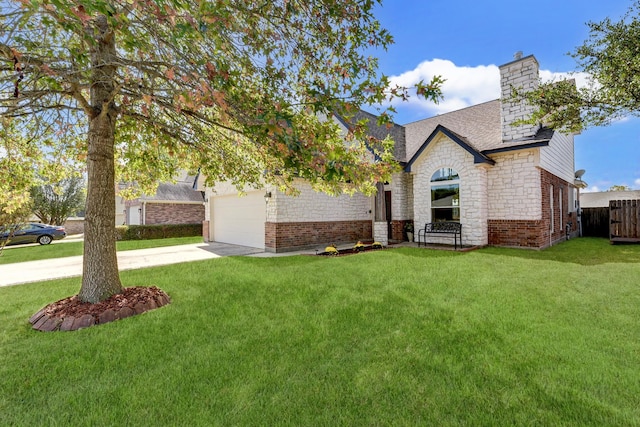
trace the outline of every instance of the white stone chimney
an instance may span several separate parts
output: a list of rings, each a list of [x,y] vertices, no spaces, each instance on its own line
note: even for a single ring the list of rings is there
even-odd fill
[[[512,95],[512,88],[519,90],[529,91],[537,88],[539,81],[539,65],[533,54],[522,58],[522,52],[518,51],[514,56],[515,60],[499,67],[501,79],[501,109],[502,137],[503,141],[511,141],[534,136],[539,128],[539,125],[527,125],[511,126],[514,121],[528,118],[534,110],[533,106],[529,105],[525,102],[513,102],[509,101]]]

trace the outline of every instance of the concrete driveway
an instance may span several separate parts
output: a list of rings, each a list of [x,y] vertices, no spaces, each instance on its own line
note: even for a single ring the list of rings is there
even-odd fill
[[[178,263],[218,258],[226,256],[270,256],[277,255],[265,252],[261,249],[221,243],[200,243],[194,244],[135,250],[117,252],[119,270],[126,270]],[[69,257],[0,265],[0,286],[7,286],[60,278],[82,276],[82,256]]]

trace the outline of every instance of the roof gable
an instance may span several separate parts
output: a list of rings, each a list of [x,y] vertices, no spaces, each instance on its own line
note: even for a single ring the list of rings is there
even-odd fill
[[[432,135],[437,126],[442,126],[461,138],[474,149],[485,156],[502,152],[529,148],[547,146],[553,135],[553,130],[541,126],[534,136],[508,141],[502,141],[500,100],[494,100],[446,113],[433,117],[406,124],[406,148],[407,158],[411,159],[417,151],[421,149],[424,142],[425,135]]]
[[[399,160],[406,158],[405,143],[405,127],[394,123],[389,126],[377,124],[378,116],[375,115],[359,109],[359,111],[351,117],[348,121],[343,117],[340,114],[334,113],[334,117],[347,129],[352,128],[354,124],[361,120],[365,120],[367,125],[367,135],[383,141],[388,135],[394,142],[394,157]]]
[[[175,183],[176,184],[165,182],[161,183],[158,185],[156,193],[153,195],[143,195],[139,200],[148,201],[157,201],[183,203],[191,203],[195,202],[202,203],[204,200],[201,192],[194,189],[191,181],[195,178],[193,177],[187,177],[184,181]]]
[[[436,128],[440,125],[472,142],[475,149],[480,152],[489,148],[497,148],[502,146],[501,132],[500,101],[494,100],[417,121],[405,125],[406,131],[406,148],[407,160],[412,158],[415,153],[421,148],[428,136],[433,134]]]
[[[480,152],[474,147],[466,139],[447,128],[439,124],[419,148],[407,163],[405,167],[405,171],[410,172],[413,164],[433,141],[439,133],[442,133],[455,143],[472,155],[474,159],[474,164],[484,163],[492,165],[496,162]]]

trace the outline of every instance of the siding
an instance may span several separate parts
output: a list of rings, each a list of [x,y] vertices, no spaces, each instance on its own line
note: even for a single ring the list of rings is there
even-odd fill
[[[574,139],[573,135],[566,135],[555,132],[548,146],[540,148],[540,167],[544,169],[567,182],[573,182],[575,173],[574,150]]]

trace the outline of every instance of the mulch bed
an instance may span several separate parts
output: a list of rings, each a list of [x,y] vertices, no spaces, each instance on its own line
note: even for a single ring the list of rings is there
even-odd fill
[[[170,298],[165,292],[155,286],[149,287],[132,287],[124,288],[122,293],[114,295],[106,300],[93,304],[80,301],[76,295],[58,301],[45,306],[31,317],[29,321],[34,329],[41,331],[71,331],[110,322],[143,313],[161,307],[170,303]]]
[[[325,256],[344,256],[357,254],[363,252],[378,250],[383,250],[383,247],[374,247],[371,245],[366,245],[358,249],[350,248],[345,249],[341,249],[336,252],[320,252],[316,255]]]

